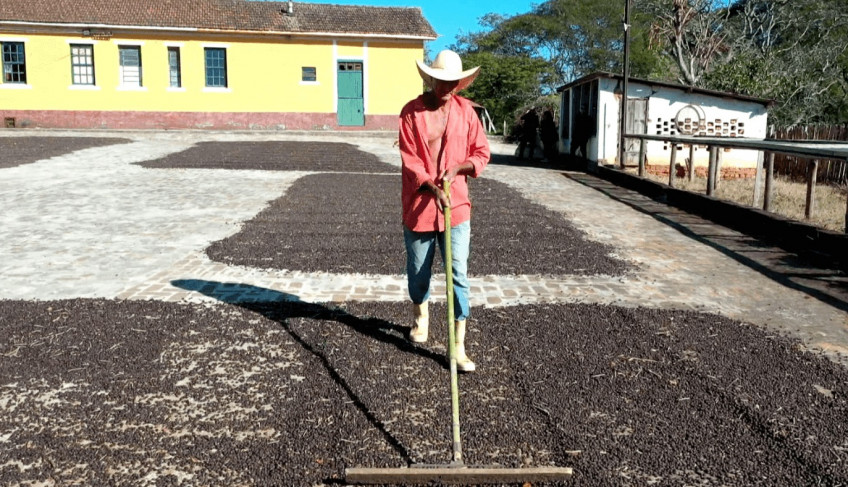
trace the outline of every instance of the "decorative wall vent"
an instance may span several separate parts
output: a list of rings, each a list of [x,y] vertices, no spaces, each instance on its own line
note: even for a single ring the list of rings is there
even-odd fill
[[[672,120],[658,118],[655,125],[657,135],[688,135],[708,137],[740,137],[745,135],[745,123],[736,119],[725,120],[719,119],[707,120],[702,108],[694,105],[687,105],[679,110]],[[706,145],[697,145],[695,149],[706,149]],[[669,143],[664,143],[664,150],[670,150]],[[678,150],[682,150],[684,146],[678,145]],[[729,151],[729,147],[724,150]]]

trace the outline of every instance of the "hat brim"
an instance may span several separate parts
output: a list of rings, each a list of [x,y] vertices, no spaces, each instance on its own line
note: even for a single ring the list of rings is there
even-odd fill
[[[428,66],[419,60],[416,60],[416,64],[421,77],[427,85],[432,88],[434,80],[446,81],[448,82],[459,81],[456,90],[458,92],[468,87],[475,80],[479,73],[480,67],[478,66],[458,73],[454,72],[450,72],[440,69],[434,69]]]

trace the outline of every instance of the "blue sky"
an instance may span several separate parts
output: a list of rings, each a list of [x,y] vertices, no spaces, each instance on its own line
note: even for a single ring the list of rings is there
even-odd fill
[[[475,32],[482,30],[478,22],[480,17],[489,12],[493,12],[508,16],[529,12],[534,4],[542,3],[541,1],[517,0],[419,0],[418,2],[406,0],[310,0],[306,3],[322,3],[354,5],[409,7],[420,7],[425,17],[431,24],[440,36],[437,40],[428,43],[428,48],[433,55],[439,51],[454,43],[457,35],[461,33]]]

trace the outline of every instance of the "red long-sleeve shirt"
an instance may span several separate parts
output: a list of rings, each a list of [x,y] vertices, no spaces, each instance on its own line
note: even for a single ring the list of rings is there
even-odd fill
[[[433,163],[428,142],[425,115],[426,110],[422,95],[406,104],[400,115],[399,143],[402,160],[402,198],[403,222],[411,230],[420,232],[431,231],[445,231],[444,216],[438,209],[435,195],[428,191],[420,191],[421,186],[428,181],[436,181],[441,171],[470,161],[474,169],[470,176],[477,178],[489,162],[490,150],[486,134],[474,109],[467,99],[457,96],[451,96],[451,104],[441,162],[442,168]],[[471,207],[465,174],[458,174],[450,188],[451,210],[451,225],[455,226],[470,219]]]

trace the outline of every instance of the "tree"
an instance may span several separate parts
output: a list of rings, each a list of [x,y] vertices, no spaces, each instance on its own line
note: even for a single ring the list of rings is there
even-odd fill
[[[541,93],[541,80],[549,75],[549,65],[543,60],[520,56],[497,54],[489,52],[467,52],[463,54],[463,65],[481,67],[480,74],[472,85],[464,91],[464,95],[485,107],[496,122],[506,121],[511,124],[516,111],[530,101],[539,97]]]
[[[486,29],[482,32],[469,34],[458,39],[457,45],[459,49],[470,52],[490,52],[503,55],[529,57],[546,60],[551,66],[552,76],[542,91],[552,92],[555,88],[587,74],[598,71],[621,72],[623,29],[622,23],[624,6],[622,0],[549,0],[534,7],[531,12],[511,17],[490,14],[481,18],[481,25]],[[634,23],[631,33],[631,70],[638,76],[664,71],[660,68],[663,62],[662,57],[648,48],[648,22],[643,19]]]
[[[848,116],[848,14],[844,0],[644,0],[632,0],[630,66],[632,76],[678,82],[688,85],[772,99],[778,102],[771,111],[771,119],[780,125],[821,122],[844,122]],[[510,112],[540,96],[553,93],[556,87],[596,71],[622,72],[623,0],[547,0],[526,13],[512,17],[489,14],[480,21],[484,30],[458,38],[455,49],[467,55],[475,55],[497,79],[487,80],[486,70],[474,87],[475,96],[489,105],[498,118],[509,118]]]
[[[691,86],[699,85],[702,77],[707,73],[716,59],[729,50],[728,33],[724,27],[729,10],[722,7],[721,0],[672,0],[670,9],[666,1],[648,0],[641,4],[643,10],[656,18],[651,27],[651,44],[673,60],[679,71],[678,82]]]
[[[848,32],[848,16],[839,0],[742,0],[732,6],[726,27],[733,37],[733,46],[724,63],[706,77],[706,83],[710,88],[747,94],[773,99],[778,102],[771,112],[772,119],[778,126],[820,122],[833,123],[843,122],[848,101],[848,45],[844,42]]]

